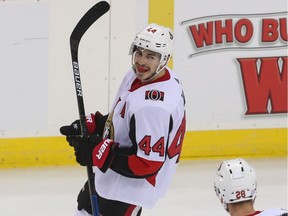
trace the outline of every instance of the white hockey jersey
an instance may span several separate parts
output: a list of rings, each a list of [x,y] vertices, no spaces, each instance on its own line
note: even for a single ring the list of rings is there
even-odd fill
[[[271,208],[273,209],[269,209],[262,211],[261,210],[258,214],[254,214],[254,215],[261,216],[288,216],[288,214],[287,210],[279,208]]]
[[[165,194],[170,184],[176,168],[180,156],[182,144],[186,128],[185,107],[185,99],[181,83],[172,70],[167,68],[164,76],[154,82],[144,85],[139,82],[131,69],[124,78],[120,86],[107,121],[108,125],[104,133],[104,137],[109,135],[110,138],[119,144],[119,148],[135,146],[137,143],[136,153],[137,157],[150,161],[163,164],[161,168],[155,175],[153,180],[149,181],[149,178],[136,178],[126,177],[108,168],[107,173],[102,173],[98,168],[94,167],[95,177],[95,186],[98,194],[107,199],[117,200],[147,208],[153,208],[157,200]],[[133,168],[137,173],[137,166]],[[129,165],[135,166],[133,163]]]

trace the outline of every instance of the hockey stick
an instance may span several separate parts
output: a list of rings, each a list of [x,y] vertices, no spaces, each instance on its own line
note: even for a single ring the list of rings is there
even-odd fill
[[[87,11],[77,24],[71,34],[70,39],[70,46],[72,59],[72,63],[74,78],[75,87],[77,98],[77,102],[79,114],[81,130],[81,135],[88,135],[88,130],[86,124],[86,118],[84,105],[82,87],[81,83],[79,67],[78,58],[78,52],[79,44],[81,39],[84,34],[93,23],[103,15],[110,9],[110,5],[105,1],[100,1]],[[93,171],[91,166],[87,166],[87,171],[89,190],[92,209],[93,216],[99,216],[99,210],[97,200],[97,196],[93,179],[94,179],[93,175]]]

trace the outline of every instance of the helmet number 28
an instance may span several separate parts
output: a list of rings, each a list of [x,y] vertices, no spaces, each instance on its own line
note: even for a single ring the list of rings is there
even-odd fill
[[[236,193],[236,199],[245,198],[246,196],[245,190],[240,190],[242,191],[236,191],[235,195]]]

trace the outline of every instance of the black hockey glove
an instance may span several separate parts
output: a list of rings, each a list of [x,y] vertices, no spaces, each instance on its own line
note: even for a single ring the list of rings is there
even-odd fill
[[[90,197],[88,181],[87,180],[83,187],[80,191],[78,195],[77,200],[78,205],[77,207],[80,212],[83,209],[87,212],[92,215],[92,210]]]
[[[108,117],[108,114],[104,116],[101,113],[97,111],[95,114],[96,115],[92,114],[86,116],[86,124],[89,134],[95,133],[102,137],[105,124],[106,121]],[[67,136],[80,135],[81,133],[80,120],[75,120],[71,125],[63,126],[60,129],[60,133],[63,135]]]
[[[95,119],[96,127],[94,133],[98,134],[101,138],[103,135],[103,133],[105,125],[107,119],[109,114],[108,114],[104,116],[98,111],[95,114]]]
[[[100,138],[97,134],[90,134],[92,135],[74,136],[68,136],[67,139],[70,145],[74,147],[75,155],[76,156],[76,160],[80,165],[85,166],[97,166],[102,172],[106,172],[107,170],[110,166],[113,160],[114,156],[114,150],[118,147],[118,143],[114,143],[112,140],[108,139],[104,139]]]
[[[108,139],[102,139],[103,132],[106,121],[108,117],[108,114],[104,116],[98,111],[94,114],[96,115],[91,114],[86,117],[86,123],[89,135],[85,135],[81,136],[80,121],[78,120],[74,121],[71,125],[61,127],[60,130],[61,134],[66,136],[66,140],[67,140],[70,146],[74,147],[75,154],[76,160],[80,165],[85,166],[97,166],[102,172],[106,172],[112,162],[114,156],[112,151],[119,145]]]
[[[93,165],[92,158],[92,152],[95,146],[101,142],[102,140],[103,139],[96,134],[90,134],[92,135],[76,136],[67,136],[66,139],[68,142],[70,146],[74,147],[74,153],[76,157],[76,160],[80,165],[85,166],[91,166]]]

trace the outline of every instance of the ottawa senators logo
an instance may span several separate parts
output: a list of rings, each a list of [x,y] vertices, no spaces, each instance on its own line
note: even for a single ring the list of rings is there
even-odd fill
[[[145,100],[149,100],[158,101],[158,100],[163,101],[164,99],[164,92],[157,90],[149,90],[145,92]]]

